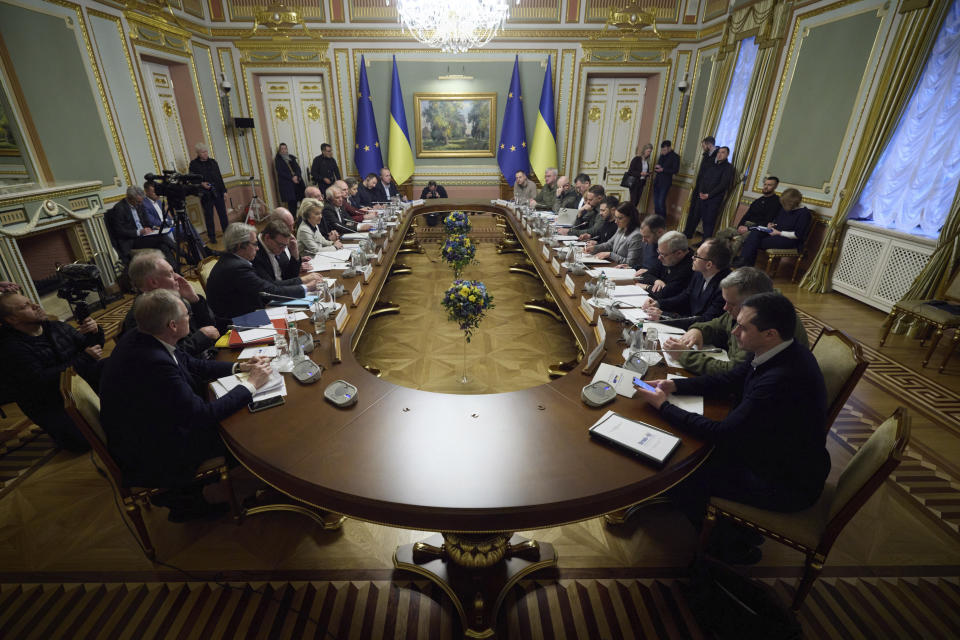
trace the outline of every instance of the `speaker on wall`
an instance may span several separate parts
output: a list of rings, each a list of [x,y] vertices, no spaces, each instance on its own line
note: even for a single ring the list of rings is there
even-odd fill
[[[235,128],[240,129],[254,129],[254,122],[253,118],[234,117],[233,122]]]

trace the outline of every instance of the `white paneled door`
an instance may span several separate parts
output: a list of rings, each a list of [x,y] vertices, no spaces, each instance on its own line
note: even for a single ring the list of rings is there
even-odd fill
[[[150,98],[150,108],[158,133],[162,168],[186,172],[189,164],[189,156],[181,123],[180,113],[175,96],[173,84],[168,67],[162,64],[143,62],[143,68],[147,79],[148,91]]]
[[[646,82],[643,78],[592,78],[588,78],[582,123],[581,153],[576,173],[587,173],[594,184],[601,184],[609,193],[627,195],[625,189],[620,186],[620,181],[635,154],[638,140]]]

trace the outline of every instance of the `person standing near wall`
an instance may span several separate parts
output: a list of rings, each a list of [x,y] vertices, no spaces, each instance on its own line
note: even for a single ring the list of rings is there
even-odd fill
[[[280,200],[287,204],[287,210],[297,211],[299,202],[304,198],[305,187],[301,169],[295,156],[289,153],[286,143],[280,143],[275,158],[275,164]]]
[[[213,215],[213,209],[216,208],[222,232],[229,225],[224,199],[226,189],[219,166],[215,159],[209,157],[209,150],[206,144],[198,143],[194,146],[198,156],[190,162],[189,172],[203,176],[202,189],[200,197],[209,242],[216,242],[216,230]]]

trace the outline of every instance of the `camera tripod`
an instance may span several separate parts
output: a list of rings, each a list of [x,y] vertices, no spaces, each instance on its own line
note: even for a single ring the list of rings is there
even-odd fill
[[[174,253],[176,262],[182,270],[186,267],[188,269],[196,267],[206,254],[204,246],[187,216],[183,202],[170,202],[174,220],[173,231],[175,243]]]

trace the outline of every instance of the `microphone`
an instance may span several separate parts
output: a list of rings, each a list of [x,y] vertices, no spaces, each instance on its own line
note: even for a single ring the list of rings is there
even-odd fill
[[[272,294],[264,292],[259,292],[258,294],[261,298],[265,300],[273,299],[294,300],[303,300],[305,297],[294,297],[284,296],[276,294]]]
[[[632,352],[637,353],[659,353],[663,351],[666,351],[670,353],[684,353],[688,352],[699,353],[721,353],[723,349],[716,347],[705,349],[628,349]]]
[[[229,324],[226,328],[233,330],[241,330],[262,329],[267,329],[267,327],[253,326],[248,326]]]

